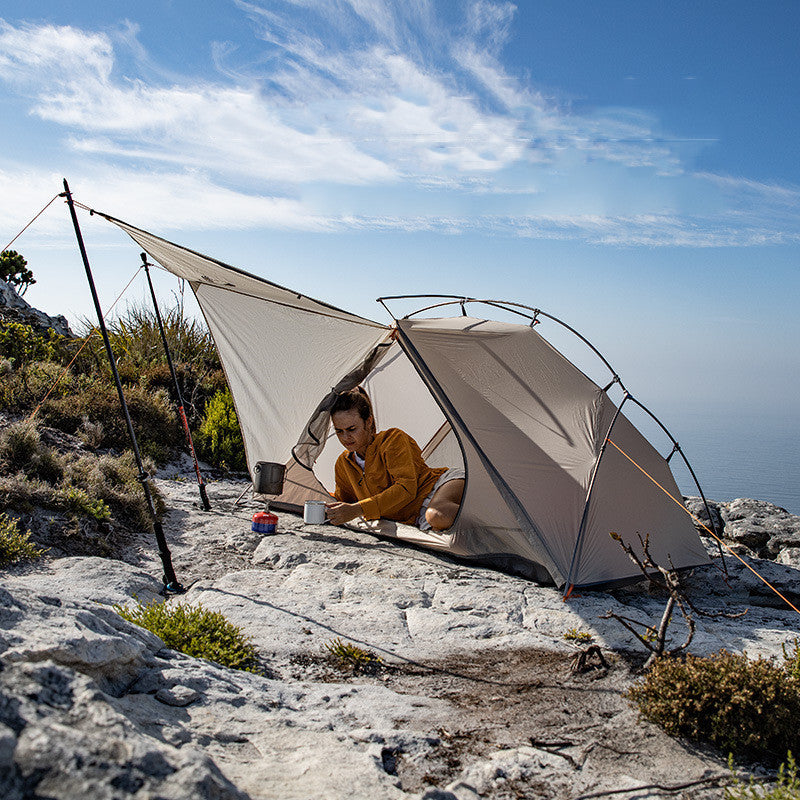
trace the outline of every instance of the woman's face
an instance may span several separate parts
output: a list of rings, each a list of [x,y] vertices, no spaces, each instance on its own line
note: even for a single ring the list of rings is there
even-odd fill
[[[364,421],[355,408],[348,411],[340,411],[333,414],[332,419],[334,430],[341,444],[350,452],[354,452],[363,458],[367,447],[374,437],[372,416]]]

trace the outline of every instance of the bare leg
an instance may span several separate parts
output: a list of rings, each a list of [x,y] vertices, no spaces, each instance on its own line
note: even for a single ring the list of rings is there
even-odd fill
[[[458,513],[462,499],[465,483],[465,479],[454,479],[442,485],[434,494],[426,511],[425,517],[433,530],[444,531],[451,527]]]

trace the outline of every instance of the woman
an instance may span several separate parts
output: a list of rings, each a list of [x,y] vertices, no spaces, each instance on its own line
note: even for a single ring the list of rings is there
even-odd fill
[[[465,483],[464,469],[430,468],[425,464],[419,447],[412,437],[396,427],[377,433],[369,397],[361,387],[339,394],[331,410],[331,417],[335,433],[346,451],[338,457],[335,467],[335,502],[327,506],[327,518],[336,526],[362,516],[369,520],[381,517],[416,526],[423,530],[443,531],[451,527],[459,510]]]

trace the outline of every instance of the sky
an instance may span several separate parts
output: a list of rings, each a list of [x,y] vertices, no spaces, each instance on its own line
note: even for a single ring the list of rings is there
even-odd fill
[[[800,116],[800,4],[794,0],[674,2],[561,0],[211,0],[201,5],[186,0],[90,1],[2,0],[0,15],[0,248],[61,190],[64,177],[78,201],[231,264],[381,322],[391,321],[374,298],[393,294],[442,293],[510,300],[541,308],[574,326],[602,351],[635,396],[688,431],[690,414],[771,420],[776,463],[791,461],[799,433],[800,161],[796,153]],[[35,306],[74,321],[90,316],[92,306],[66,208],[57,199],[14,244],[38,279],[25,296]],[[137,270],[139,251],[119,230],[83,212],[80,218],[104,308],[108,308]],[[165,276],[157,283],[165,304],[179,296],[178,282]],[[145,297],[140,275],[119,305]]]

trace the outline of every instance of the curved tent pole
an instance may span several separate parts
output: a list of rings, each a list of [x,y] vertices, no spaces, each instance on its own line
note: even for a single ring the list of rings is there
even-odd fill
[[[569,331],[578,338],[602,361],[613,377],[612,383],[619,382],[621,389],[625,392],[625,388],[616,372],[607,360],[594,345],[574,328],[555,316],[536,308],[523,304],[507,301],[482,299],[443,295],[407,295],[403,296],[391,296],[379,298],[377,301],[381,303],[390,315],[395,318],[384,301],[388,300],[430,297],[431,298],[445,297],[454,298],[447,301],[430,305],[407,314],[403,319],[407,319],[415,315],[435,308],[458,304],[463,307],[463,303],[481,303],[525,317],[535,323],[539,316],[543,316],[560,325]],[[534,313],[526,314],[516,309],[524,309]]]

